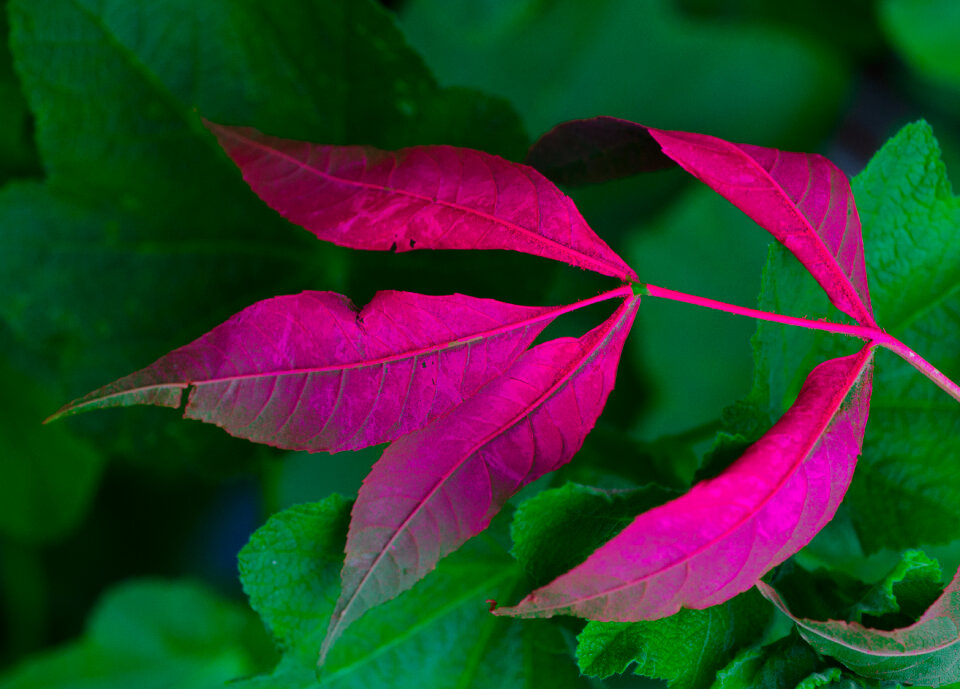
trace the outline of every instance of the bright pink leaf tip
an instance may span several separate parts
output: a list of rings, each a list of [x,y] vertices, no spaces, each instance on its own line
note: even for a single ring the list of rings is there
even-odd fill
[[[697,484],[684,496],[646,512],[577,567],[526,597],[514,607],[497,609],[495,614],[530,617],[570,614],[595,620],[629,621],[656,619],[676,613],[681,607],[700,608],[718,604],[753,586],[761,575],[803,547],[832,518],[852,478],[867,421],[872,375],[872,347],[868,345],[855,355],[823,362],[809,375],[795,403],[773,428],[717,478]]]
[[[343,586],[321,653],[321,659],[345,627],[369,609],[407,589],[433,569],[438,560],[487,527],[507,499],[523,486],[569,461],[593,427],[613,387],[620,354],[641,300],[631,296],[608,320],[579,339],[563,338],[541,344],[524,354],[503,376],[495,379],[451,413],[423,429],[393,442],[365,480],[353,509],[342,576]]]
[[[232,435],[288,449],[337,451],[386,442],[423,426],[448,411],[507,369],[557,315],[574,307],[527,307],[461,295],[433,296],[389,291],[380,292],[360,311],[346,297],[330,292],[308,292],[264,300],[247,308],[193,342],[166,355],[152,365],[93,392],[61,409],[56,416],[97,408],[138,404],[180,407],[184,390],[190,389],[184,416],[219,425]]]
[[[637,280],[634,271],[591,230],[571,200],[533,168],[475,150],[443,146],[421,146],[387,152],[370,147],[321,145],[270,137],[246,127],[228,127],[206,122],[226,152],[240,168],[247,183],[272,209],[324,240],[355,249],[403,251],[425,249],[508,249],[545,257],[629,281]]]

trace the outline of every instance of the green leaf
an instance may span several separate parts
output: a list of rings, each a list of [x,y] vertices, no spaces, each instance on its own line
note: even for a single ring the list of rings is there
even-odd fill
[[[635,662],[635,674],[667,680],[671,689],[697,689],[710,687],[717,673],[730,659],[737,649],[755,640],[762,634],[771,611],[753,588],[725,603],[700,610],[682,609],[674,615],[657,620],[632,623],[589,622],[578,637],[577,659],[582,673],[603,678],[624,672]]]
[[[0,680],[1,689],[72,689],[80,686],[101,689],[197,689],[221,686],[225,682],[256,671],[263,665],[266,640],[249,611],[193,583],[143,580],[121,584],[110,591],[94,610],[84,635],[80,640],[26,661]]]
[[[947,375],[956,378],[960,371],[960,245],[955,239],[960,220],[960,198],[953,195],[932,129],[921,121],[907,126],[885,145],[852,184],[863,224],[869,277],[878,322],[891,333],[907,343]],[[885,546],[898,550],[928,543],[945,543],[957,539],[960,519],[960,444],[960,413],[956,404],[899,358],[889,353],[877,360],[871,416],[864,447],[864,455],[848,495],[853,520],[867,553]]]
[[[960,88],[960,57],[956,49],[956,38],[960,29],[960,6],[950,0],[926,0],[919,2],[908,0],[882,0],[877,8],[882,27],[903,58],[915,69],[923,75],[935,80]]]
[[[852,185],[862,223],[872,301],[879,324],[953,378],[960,374],[960,246],[955,239],[960,220],[960,199],[953,195],[932,131],[925,122],[907,125],[878,152]],[[960,443],[960,414],[955,403],[900,358],[882,350],[877,357],[870,417],[862,455],[844,503],[867,555],[886,547],[895,550],[956,540],[960,521]],[[763,323],[755,336],[757,367],[755,398],[768,400],[771,415],[778,415],[791,402],[799,383],[796,375],[813,363],[854,351],[860,342],[849,338],[819,334]],[[802,268],[781,249],[772,249],[765,276],[760,308],[792,315],[842,320]]]
[[[44,427],[40,422],[59,401],[35,380],[18,370],[0,354],[0,409],[4,410],[0,423],[0,533],[26,542],[41,542],[57,538],[69,532],[83,517],[96,489],[103,464],[103,457],[83,439],[75,436],[66,426]]]
[[[789,635],[768,645],[747,648],[741,651],[724,667],[718,671],[711,689],[793,689],[813,673],[823,668],[823,663],[812,649],[794,631]]]
[[[666,0],[607,0],[595,2],[525,0],[511,3],[452,3],[441,0],[407,0],[399,19],[412,44],[420,50],[443,83],[467,85],[510,98],[532,132],[543,132],[561,121],[604,114],[679,130],[707,132],[734,141],[748,140],[769,145],[820,131],[838,109],[847,78],[846,69],[833,54],[793,33],[758,25],[721,25],[697,22],[683,16]]]
[[[942,574],[939,563],[920,550],[909,550],[904,553],[900,562],[883,580],[870,589],[858,603],[852,607],[848,618],[861,622],[867,626],[880,629],[893,629],[911,624],[929,607],[940,594],[943,587]]]
[[[863,594],[857,602],[840,612],[837,605],[824,606],[809,619],[810,605],[798,606],[795,595],[787,599],[783,581],[759,582],[759,591],[794,623],[801,636],[821,655],[829,656],[860,675],[878,680],[897,681],[925,686],[938,686],[959,681],[957,607],[959,574],[941,591],[939,565],[919,551],[908,551],[885,579]],[[799,579],[812,578],[801,574]]]
[[[516,512],[511,527],[512,553],[536,587],[543,585],[584,561],[595,549],[613,537],[631,522],[636,515],[675,497],[675,493],[655,485],[635,490],[604,490],[568,482],[562,487],[544,491],[522,503]]]
[[[317,654],[340,588],[339,576],[351,503],[336,495],[321,502],[296,506],[274,516],[255,534],[240,555],[241,578],[255,610],[259,612],[285,654],[273,674],[248,680],[236,686],[285,688],[319,686],[342,687],[424,687],[492,688],[583,687],[558,628],[554,624],[529,625],[488,615],[486,598],[511,595],[518,584],[518,570],[503,548],[489,533],[475,539],[438,565],[437,570],[405,594],[369,612],[346,631],[317,676]]]
[[[751,647],[742,651],[725,667],[719,671],[711,689],[815,689],[823,687],[834,689],[902,689],[901,683],[873,680],[857,676],[830,665],[816,654],[794,631],[790,635],[770,644],[759,647]]]
[[[7,46],[7,37],[9,33],[6,8],[7,0],[3,0],[0,4],[0,105],[0,182],[0,186],[13,177],[24,175],[34,176],[40,174],[39,165],[30,130],[30,115],[17,78],[13,70],[12,59]]]

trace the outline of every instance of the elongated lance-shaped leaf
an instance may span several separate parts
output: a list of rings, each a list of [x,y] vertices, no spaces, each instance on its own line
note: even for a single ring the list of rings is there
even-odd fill
[[[636,275],[612,249],[590,229],[570,198],[534,169],[480,151],[446,146],[422,146],[387,152],[370,147],[319,145],[266,136],[250,128],[206,124],[241,170],[247,183],[272,209],[326,241],[356,249],[406,251],[418,249],[507,249],[549,258],[625,280],[636,280]]]
[[[438,560],[484,529],[509,497],[526,484],[569,461],[593,427],[613,387],[620,354],[639,304],[639,297],[630,297],[602,324],[580,338],[562,338],[544,343],[527,352],[505,373],[445,417],[391,445],[363,483],[352,516],[342,577],[343,587],[321,651],[321,660],[345,627],[369,609],[407,589],[433,569]]]
[[[670,159],[738,207],[791,251],[824,289],[835,306],[865,326],[876,326],[869,297],[860,222],[846,175],[827,159],[815,154],[785,152],[757,146],[731,143],[709,135],[655,129],[609,116],[568,122],[555,127],[531,147],[527,161],[557,178],[582,183],[616,178],[667,166]],[[650,139],[660,146],[661,152],[651,150]]]
[[[819,653],[833,657],[858,674],[882,680],[890,680],[925,686],[940,686],[960,681],[960,571],[939,597],[913,625],[890,631],[867,628],[856,622],[832,621],[817,621],[795,617],[775,590],[761,580],[757,585],[761,593],[795,622],[800,633]]]
[[[184,417],[216,424],[236,436],[289,449],[340,451],[390,441],[444,414],[508,368],[525,351],[547,324],[568,307],[528,307],[461,295],[431,296],[392,291],[379,292],[361,311],[339,293],[307,292],[264,300],[248,307],[190,344],[170,352],[150,366],[95,391],[65,406],[51,418],[91,409],[138,404],[180,407],[184,390],[190,389]]]
[[[867,345],[857,354],[824,362],[810,373],[793,407],[759,440],[718,477],[698,483],[686,495],[644,513],[574,569],[530,594],[516,606],[495,610],[497,614],[531,617],[571,614],[596,620],[625,622],[656,619],[676,613],[681,607],[700,609],[723,602],[753,586],[765,572],[803,547],[832,518],[851,480],[867,420],[872,374],[872,346]]]
[[[835,306],[866,326],[876,326],[870,305],[860,222],[849,182],[846,177],[832,162],[816,154],[786,152],[750,145],[730,143],[707,135],[652,129],[648,130],[669,157],[743,211],[784,245],[807,269],[824,289]]]

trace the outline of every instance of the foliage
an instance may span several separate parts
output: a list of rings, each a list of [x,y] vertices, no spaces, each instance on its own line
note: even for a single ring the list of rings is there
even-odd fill
[[[823,43],[824,28],[790,35],[779,15],[744,4],[762,23],[732,27],[703,20],[720,9],[708,3],[601,3],[586,14],[573,3],[490,5],[475,17],[450,4],[407,0],[399,23],[443,78],[509,98],[438,84],[385,9],[374,3],[333,0],[140,4],[6,1],[12,60],[0,62],[4,130],[0,150],[0,354],[6,401],[0,444],[0,554],[12,660],[40,643],[58,595],[80,611],[97,580],[36,577],[56,560],[111,561],[117,540],[87,536],[103,527],[148,557],[138,571],[172,573],[182,526],[199,517],[219,526],[188,549],[230,557],[263,519],[240,555],[241,583],[268,636],[245,606],[188,581],[130,580],[104,596],[79,640],[23,661],[0,678],[0,687],[63,686],[387,686],[600,686],[612,674],[629,672],[680,687],[942,685],[960,680],[957,579],[943,588],[957,564],[957,376],[957,206],[932,129],[922,121],[903,128],[852,182],[822,156],[782,152],[780,146],[817,137],[838,107],[850,65]],[[890,35],[912,66],[950,93],[950,57],[925,38],[941,29],[905,3],[884,2],[869,38],[844,43],[845,60],[863,60]],[[650,62],[683,44],[727,59],[678,97],[670,70],[638,70],[619,94],[598,78],[637,22],[650,28],[650,41],[629,41],[632,59]],[[134,518],[135,487],[126,514],[92,496],[112,496],[124,471],[160,494],[190,473],[205,486],[154,523]],[[773,235],[757,310],[656,286],[661,283],[742,301],[744,256],[760,256],[747,217]],[[56,402],[142,365],[167,350],[155,363],[65,406],[55,417],[112,406],[166,405],[212,425],[176,423],[168,412],[134,408],[38,426]],[[677,260],[620,218],[662,211],[660,226],[696,225]],[[757,320],[751,363],[740,335],[718,334],[715,352],[696,331],[733,314]],[[724,100],[712,119],[698,111],[720,73],[742,81],[752,97]],[[530,130],[599,111],[671,127],[668,131],[608,117],[567,122],[539,138],[520,165]],[[626,94],[664,92],[653,111]],[[261,486],[263,518],[251,515],[249,490]],[[451,22],[473,27],[459,42],[441,28]],[[678,167],[707,185],[686,191]],[[669,307],[682,315],[678,326],[656,315]],[[316,502],[290,507],[290,488]],[[339,481],[356,500],[325,494]],[[736,144],[679,127],[765,145]],[[543,46],[570,44],[561,60]],[[709,278],[730,274],[730,292]],[[709,388],[699,408],[685,403]],[[753,387],[739,372],[754,366]]]

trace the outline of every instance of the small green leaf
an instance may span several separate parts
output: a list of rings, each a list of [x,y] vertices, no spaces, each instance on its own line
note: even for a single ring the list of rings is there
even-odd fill
[[[537,587],[545,584],[584,561],[595,549],[613,537],[633,520],[636,515],[665,502],[676,494],[656,485],[634,490],[603,490],[568,482],[564,487],[544,491],[522,503],[516,512],[511,528],[513,543],[512,553]]]
[[[851,608],[849,618],[863,623],[867,626],[880,629],[893,629],[911,624],[929,607],[940,594],[943,588],[942,573],[938,562],[919,550],[909,550],[904,553],[900,562],[884,579],[869,590],[860,601]]]
[[[726,664],[737,649],[759,638],[771,613],[755,590],[751,589],[725,603],[701,610],[682,609],[675,615],[657,620],[631,623],[589,622],[578,638],[577,658],[581,671],[587,675],[604,678],[626,671],[635,662],[635,674],[667,680],[670,689],[698,689],[710,687],[718,671]]]
[[[829,664],[821,658],[793,631],[790,635],[767,645],[751,647],[742,651],[725,667],[719,671],[711,689],[815,689],[829,686],[833,689],[901,689],[902,685],[894,682],[885,682],[858,677]]]

